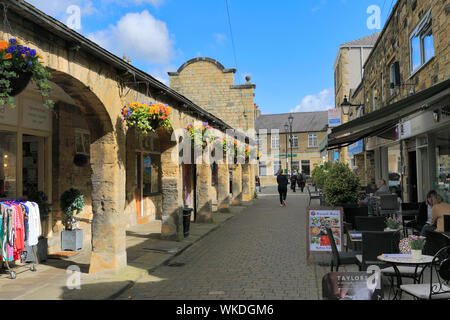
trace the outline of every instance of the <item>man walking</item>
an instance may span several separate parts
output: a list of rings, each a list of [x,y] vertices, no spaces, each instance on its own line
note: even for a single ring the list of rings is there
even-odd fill
[[[304,173],[302,172],[300,172],[298,176],[297,182],[300,189],[303,194],[304,190],[306,183],[306,177]]]
[[[291,188],[294,193],[296,192],[297,176],[297,172],[294,170],[291,176]]]

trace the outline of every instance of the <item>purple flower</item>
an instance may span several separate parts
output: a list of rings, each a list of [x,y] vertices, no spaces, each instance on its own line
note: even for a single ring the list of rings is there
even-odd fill
[[[11,54],[15,52],[16,48],[16,46],[12,46],[10,47],[6,50],[6,51]]]
[[[9,42],[12,46],[13,45],[17,43],[17,40],[15,39],[10,39]]]

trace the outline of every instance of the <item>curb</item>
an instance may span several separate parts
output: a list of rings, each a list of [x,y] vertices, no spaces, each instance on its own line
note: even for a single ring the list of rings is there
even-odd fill
[[[179,251],[166,259],[157,265],[151,268],[141,272],[138,277],[134,280],[129,280],[129,283],[124,287],[115,293],[106,298],[106,300],[115,300],[127,290],[132,288],[145,274],[148,274],[154,271],[158,268],[164,265],[168,265],[170,261],[171,261],[180,255],[193,245],[221,227],[228,221],[232,219],[236,215],[232,215],[211,229],[194,241],[190,243],[183,248]]]

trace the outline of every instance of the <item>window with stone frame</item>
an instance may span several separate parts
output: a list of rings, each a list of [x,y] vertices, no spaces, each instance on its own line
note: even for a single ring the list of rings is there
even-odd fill
[[[275,134],[276,135],[272,134],[271,137],[271,149],[279,150],[280,148],[280,144],[279,135]]]
[[[415,72],[426,63],[434,56],[434,41],[432,27],[431,8],[425,15],[414,31],[410,34],[410,70],[412,75]]]
[[[293,135],[292,138],[292,143],[290,141],[290,146],[288,147],[291,147],[291,143],[292,144],[292,148],[298,148],[298,137],[297,135]]]
[[[317,134],[309,134],[308,137],[308,146],[309,148],[313,148],[318,147],[318,138]]]
[[[90,132],[87,130],[79,129],[75,129],[75,142],[76,154],[80,154],[89,156],[90,152]]]

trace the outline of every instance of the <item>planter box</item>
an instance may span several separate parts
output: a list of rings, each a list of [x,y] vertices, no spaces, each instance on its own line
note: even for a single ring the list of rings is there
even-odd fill
[[[61,234],[61,245],[62,251],[76,251],[82,249],[83,243],[83,230],[79,229],[75,229],[77,230],[63,230]]]
[[[29,263],[30,262],[38,264],[43,261],[47,261],[48,245],[48,239],[46,238],[40,238],[38,243],[36,247],[35,247],[37,259],[39,261],[35,261],[35,258],[34,253],[32,247],[26,245],[24,251],[28,253],[27,254],[25,262]]]

